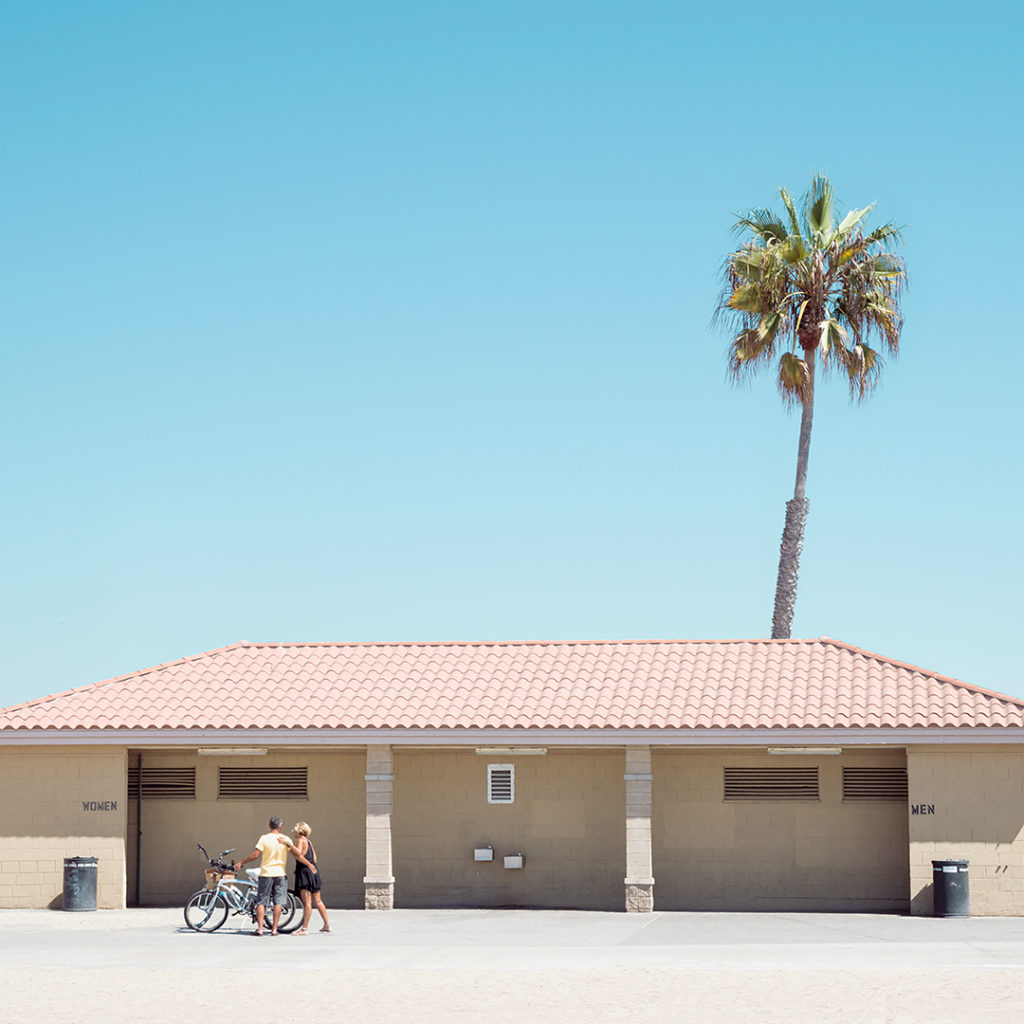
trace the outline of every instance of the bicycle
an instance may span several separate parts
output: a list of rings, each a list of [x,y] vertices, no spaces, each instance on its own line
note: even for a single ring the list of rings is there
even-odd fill
[[[216,858],[211,857],[198,841],[197,845],[216,877],[213,887],[200,889],[189,898],[184,907],[185,924],[192,930],[203,932],[214,932],[223,925],[229,913],[248,915],[254,924],[257,919],[256,901],[258,886],[257,880],[258,869],[245,869],[249,879],[236,878],[232,872],[232,864],[225,862],[223,858],[234,852],[234,848],[224,851]],[[282,908],[277,931],[286,934],[295,930],[302,921],[302,903],[293,891],[289,891],[287,903]]]

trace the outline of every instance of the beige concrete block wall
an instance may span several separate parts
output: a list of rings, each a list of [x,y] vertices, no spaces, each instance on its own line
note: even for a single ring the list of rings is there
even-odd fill
[[[696,752],[654,749],[652,759],[654,782],[653,841],[654,905],[657,910],[906,910],[909,896],[908,839],[905,805],[901,802],[842,802],[842,765],[885,766],[904,764],[903,751],[845,753],[841,756],[775,756],[762,752]],[[820,802],[724,802],[724,766],[819,767]]]
[[[480,906],[567,907],[621,910],[625,869],[624,751],[566,752],[551,749],[546,756],[475,755],[474,751],[410,751],[394,748],[393,851],[396,907]],[[487,766],[491,763],[515,764],[515,802],[510,805],[487,804]],[[520,871],[503,868],[503,855],[522,851],[526,867]],[[473,847],[488,844],[494,847],[494,862],[473,862]]]
[[[273,753],[256,757],[199,756],[194,752],[143,752],[143,767],[196,767],[196,800],[144,800],[142,814],[141,905],[178,905],[204,884],[204,863],[195,843],[200,841],[213,857],[231,846],[237,849],[230,859],[238,859],[252,852],[256,840],[267,831],[268,818],[275,814],[283,818],[287,833],[299,819],[310,824],[324,879],[324,898],[329,907],[362,907],[365,833],[364,752],[360,749],[350,751]],[[218,800],[218,767],[308,767],[308,800]],[[128,901],[135,902],[136,800],[131,799],[127,834]],[[294,862],[290,857],[289,874],[293,874]]]
[[[97,906],[106,909],[125,906],[125,885],[126,751],[117,747],[53,748],[13,746],[0,748],[0,819],[4,824],[0,845],[0,908],[61,908],[63,904],[63,860],[75,856],[97,857]]]
[[[994,747],[933,746],[908,748],[909,805],[908,812],[910,852],[912,914],[933,914],[932,859],[968,859],[971,912],[974,916],[1024,915],[1024,745]]]

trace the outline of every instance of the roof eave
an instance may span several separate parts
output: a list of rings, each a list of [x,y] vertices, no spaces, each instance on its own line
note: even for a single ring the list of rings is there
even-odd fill
[[[72,745],[77,746],[186,747],[210,746],[327,747],[387,744],[394,746],[451,746],[541,744],[552,747],[648,745],[702,747],[706,746],[827,745],[855,746],[943,744],[993,744],[1024,743],[1024,726],[958,726],[954,727],[738,728],[667,729],[621,728],[519,728],[497,729],[473,728],[307,729],[301,728],[245,729],[34,729],[0,730],[0,746]]]

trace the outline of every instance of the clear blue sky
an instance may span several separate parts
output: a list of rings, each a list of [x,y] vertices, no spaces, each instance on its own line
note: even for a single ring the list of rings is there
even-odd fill
[[[3,504],[0,704],[13,703],[237,641],[714,638],[768,636],[784,503],[792,494],[798,426],[767,377],[740,391],[726,382],[724,337],[709,326],[733,215],[828,172],[844,208],[879,200],[877,218],[905,224],[910,275],[903,349],[874,399],[852,408],[839,382],[819,388],[808,493],[811,502],[794,636],[828,635],[982,685],[1020,695],[1023,348],[1015,338],[1023,228],[1019,4],[598,3],[249,3],[46,3],[8,9],[0,39],[2,230],[0,273]]]

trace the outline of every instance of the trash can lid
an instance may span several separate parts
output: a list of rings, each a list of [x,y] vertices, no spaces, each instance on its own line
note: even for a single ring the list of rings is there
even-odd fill
[[[932,860],[932,864],[933,868],[940,868],[946,866],[966,867],[970,862],[966,859],[953,859],[951,860]]]

